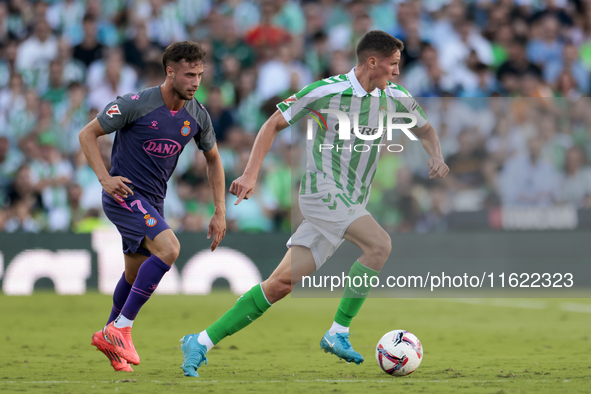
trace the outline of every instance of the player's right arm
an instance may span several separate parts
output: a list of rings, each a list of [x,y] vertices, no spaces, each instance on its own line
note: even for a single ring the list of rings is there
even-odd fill
[[[261,128],[255,140],[253,148],[243,175],[235,180],[231,185],[229,191],[238,197],[235,206],[244,199],[248,199],[252,195],[263,160],[271,148],[276,137],[279,132],[289,126],[281,112],[278,109],[265,123]]]
[[[100,149],[98,142],[98,137],[108,134],[103,129],[96,118],[95,118],[83,128],[79,134],[79,140],[83,151],[89,164],[94,171],[104,190],[117,201],[124,202],[121,197],[126,198],[129,194],[134,195],[133,191],[124,183],[132,183],[129,179],[121,176],[111,177],[106,168],[101,156]]]
[[[248,162],[243,175],[234,181],[230,187],[229,191],[238,197],[235,206],[244,199],[248,199],[253,193],[257,178],[265,156],[269,152],[278,133],[290,125],[295,123],[308,113],[306,105],[310,107],[319,109],[328,104],[331,97],[343,90],[339,83],[346,83],[346,76],[336,76],[312,83],[277,105],[278,110],[267,120],[258,133]]]

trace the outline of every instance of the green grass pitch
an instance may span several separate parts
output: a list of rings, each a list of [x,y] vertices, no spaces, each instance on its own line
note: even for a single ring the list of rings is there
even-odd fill
[[[287,298],[271,308],[266,315],[244,330],[223,341],[209,353],[209,365],[199,369],[201,378],[184,378],[179,367],[182,359],[178,340],[185,334],[201,331],[230,307],[238,297],[226,292],[216,292],[209,296],[154,296],[139,315],[133,330],[135,344],[142,361],[133,373],[117,373],[112,370],[106,357],[90,346],[91,335],[104,324],[110,309],[110,297],[94,293],[70,297],[41,292],[29,297],[0,297],[0,392],[71,393],[254,392],[348,392],[463,393],[582,393],[591,391],[591,299],[368,299],[352,326],[354,348],[365,356],[363,365],[348,364],[320,350],[318,342],[331,323],[339,299],[313,299]],[[424,360],[416,372],[406,377],[391,378],[380,370],[374,358],[374,346],[385,332],[401,328],[415,333],[421,339],[425,352]]]

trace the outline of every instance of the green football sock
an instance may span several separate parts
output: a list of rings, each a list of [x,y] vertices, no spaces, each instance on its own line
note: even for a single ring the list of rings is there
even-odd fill
[[[234,306],[230,309],[219,319],[206,329],[208,335],[214,344],[218,343],[227,336],[234,334],[247,326],[262,315],[269,309],[272,304],[268,302],[262,289],[262,284],[257,284],[237,300]]]
[[[349,327],[353,318],[357,315],[371,289],[371,278],[378,276],[379,272],[369,268],[356,261],[351,268],[349,275],[351,279],[350,281],[346,281],[344,293],[338,308],[334,321],[342,326]],[[359,279],[354,281],[355,276],[356,277],[363,279],[360,287],[354,285],[359,283]],[[366,279],[364,279],[364,275],[366,275]]]

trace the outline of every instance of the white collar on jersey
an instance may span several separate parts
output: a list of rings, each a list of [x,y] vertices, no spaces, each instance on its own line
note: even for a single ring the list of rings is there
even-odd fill
[[[368,94],[361,85],[358,80],[355,74],[355,67],[347,74],[346,75],[352,86],[353,90],[357,97],[364,97]],[[370,94],[372,96],[376,97],[380,97],[381,93],[380,94],[380,89],[376,87]]]

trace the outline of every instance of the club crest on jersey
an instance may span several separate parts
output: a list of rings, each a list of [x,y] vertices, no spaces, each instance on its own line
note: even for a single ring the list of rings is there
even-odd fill
[[[143,217],[147,220],[145,222],[148,227],[154,227],[157,223],[157,219],[153,217],[152,217],[148,214],[147,214]]]
[[[185,121],[184,124],[181,129],[181,134],[184,136],[188,136],[190,133],[191,132],[190,123],[189,121]]]
[[[114,115],[121,115],[121,113],[119,109],[117,104],[114,104],[107,110],[106,115],[110,117],[111,118],[113,118]]]

